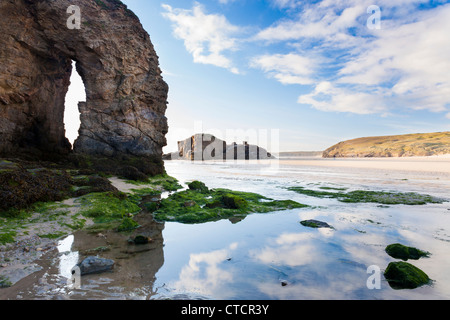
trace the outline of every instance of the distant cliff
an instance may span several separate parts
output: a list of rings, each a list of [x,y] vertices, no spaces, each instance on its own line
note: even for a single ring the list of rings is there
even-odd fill
[[[426,156],[450,154],[450,132],[439,132],[435,133],[411,134],[390,136],[368,137],[344,141],[333,146],[324,151],[323,158],[344,157],[398,157],[421,156]]]
[[[238,144],[234,142],[230,144],[210,134],[197,134],[182,141],[178,141],[178,152],[167,154],[162,157],[166,160],[193,160],[197,161],[212,160],[240,160],[263,159],[267,159],[276,158],[264,149],[255,145],[251,145],[246,142],[242,144]]]

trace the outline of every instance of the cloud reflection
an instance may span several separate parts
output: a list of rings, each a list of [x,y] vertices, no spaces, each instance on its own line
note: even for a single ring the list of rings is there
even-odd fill
[[[320,258],[316,249],[312,242],[313,238],[309,233],[284,233],[274,240],[272,244],[267,246],[262,249],[254,250],[250,252],[251,256],[258,261],[265,264],[271,264],[292,266],[299,266],[309,264]]]
[[[233,281],[233,275],[232,271],[228,271],[221,267],[221,264],[225,262],[230,256],[232,251],[237,249],[239,243],[232,243],[227,248],[208,252],[191,254],[188,264],[183,267],[180,273],[179,279],[173,286],[176,291],[189,291],[208,296],[213,296],[217,297],[223,289],[225,283]]]

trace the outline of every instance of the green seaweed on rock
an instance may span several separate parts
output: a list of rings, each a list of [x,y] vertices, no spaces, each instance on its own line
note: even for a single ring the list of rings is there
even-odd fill
[[[349,192],[332,192],[328,191],[307,189],[300,186],[288,187],[287,189],[294,192],[305,195],[320,198],[333,198],[346,203],[377,203],[387,205],[405,204],[406,205],[424,205],[428,203],[442,203],[446,200],[427,195],[410,192],[405,193],[399,192],[371,191],[363,190],[357,190]]]
[[[397,243],[393,244],[391,244],[387,246],[385,250],[387,254],[394,258],[399,259],[406,261],[409,259],[417,260],[421,258],[422,257],[427,257],[431,254],[429,253],[413,247],[410,247]]]
[[[78,200],[82,206],[81,214],[84,216],[94,218],[99,218],[103,219],[108,217],[113,218],[122,217],[129,213],[134,213],[140,211],[140,208],[133,202],[128,200],[126,196],[122,197],[116,195],[113,193],[107,192],[105,193],[92,193],[79,198]]]
[[[388,282],[390,286],[394,289],[413,289],[430,283],[431,281],[427,274],[420,269],[406,262],[400,261],[398,262],[391,262],[385,270],[384,275]]]
[[[207,189],[205,185],[196,184],[202,188],[188,189],[174,193],[167,198],[162,200],[158,209],[154,212],[154,216],[157,220],[164,221],[175,221],[185,223],[200,223],[225,219],[237,216],[245,216],[252,213],[262,213],[299,208],[303,208],[308,206],[289,200],[274,200],[255,193],[227,190],[229,189]]]

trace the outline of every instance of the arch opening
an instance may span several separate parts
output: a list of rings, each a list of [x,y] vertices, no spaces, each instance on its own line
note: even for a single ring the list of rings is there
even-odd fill
[[[80,75],[77,71],[76,66],[76,62],[72,60],[72,72],[70,80],[70,85],[67,93],[65,98],[64,119],[65,131],[65,135],[71,144],[73,150],[74,143],[78,136],[81,123],[80,116],[80,112],[78,107],[78,103],[81,102],[86,101],[86,91],[84,83]]]

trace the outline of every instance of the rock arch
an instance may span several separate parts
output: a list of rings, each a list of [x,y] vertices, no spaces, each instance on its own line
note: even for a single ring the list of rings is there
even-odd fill
[[[0,5],[1,27],[0,40],[0,154],[37,151],[63,154],[70,152],[71,146],[65,136],[64,123],[64,104],[72,70],[72,60],[76,61],[76,67],[84,82],[86,90],[86,102],[80,103],[81,125],[78,138],[74,144],[74,152],[91,155],[114,156],[121,154],[137,156],[162,156],[162,149],[166,144],[165,134],[168,130],[166,114],[168,87],[162,78],[157,56],[147,33],[134,13],[118,0],[76,0],[81,12],[80,29],[68,29],[67,24],[68,17],[67,8],[74,3],[69,0],[1,0]]]

